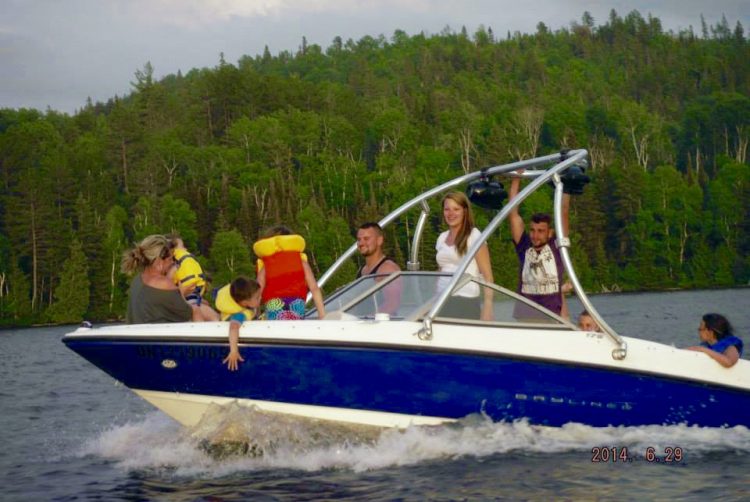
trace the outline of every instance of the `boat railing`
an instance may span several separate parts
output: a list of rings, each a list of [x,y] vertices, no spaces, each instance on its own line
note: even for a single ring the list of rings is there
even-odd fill
[[[428,217],[431,209],[425,200],[420,200],[421,208],[422,208],[414,233],[412,244],[410,259],[407,263],[407,270],[412,271],[420,271],[419,252],[422,234]]]
[[[546,183],[553,181],[555,188],[554,208],[557,243],[560,249],[564,267],[579,298],[592,317],[617,346],[612,352],[612,357],[617,360],[624,359],[627,353],[627,344],[602,318],[588,299],[574,271],[568,250],[570,243],[562,224],[562,203],[563,185],[559,175],[573,165],[585,165],[588,154],[586,150],[580,149],[561,152],[549,155],[486,168],[479,171],[465,174],[424,192],[403,204],[380,220],[379,224],[383,228],[417,205],[421,205],[422,209],[413,240],[410,260],[408,266],[409,270],[419,270],[418,255],[420,240],[430,210],[426,201],[446,191],[474,180],[495,175],[509,175],[520,169],[527,170],[519,175],[532,181],[503,207],[482,232],[479,238],[467,251],[454,273],[448,286],[440,293],[432,307],[422,320],[422,326],[416,334],[420,340],[430,341],[433,334],[432,324],[435,317],[451,295],[458,287],[461,278],[481,247],[508,217],[529,195]],[[330,278],[357,250],[356,241],[334,262],[318,281],[321,288]],[[528,168],[546,167],[539,170],[528,170]]]
[[[448,181],[417,196],[398,207],[379,221],[379,225],[383,228],[414,207],[448,190],[480,178],[484,172],[488,175],[507,173],[518,169],[535,167],[549,164],[560,159],[560,153],[545,156],[492,167],[479,171],[466,174]],[[318,280],[318,284],[321,288],[357,250],[356,241],[330,266]]]
[[[553,174],[553,181],[555,186],[554,203],[554,213],[555,229],[557,237],[557,245],[561,255],[566,272],[575,292],[585,309],[598,325],[602,331],[611,337],[618,346],[612,352],[613,359],[617,360],[621,360],[625,358],[627,354],[627,344],[606,322],[591,303],[586,294],[578,279],[573,266],[569,251],[570,243],[570,239],[565,233],[562,217],[563,191],[563,184],[558,173]]]

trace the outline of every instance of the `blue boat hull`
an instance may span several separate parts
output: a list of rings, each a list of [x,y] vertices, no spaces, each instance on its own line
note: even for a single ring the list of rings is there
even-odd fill
[[[240,349],[245,361],[236,372],[229,372],[221,362],[228,352],[226,344],[199,340],[182,342],[66,339],[67,345],[83,357],[132,389],[202,395],[456,419],[481,411],[498,422],[526,418],[532,424],[559,426],[571,422],[597,426],[631,426],[681,423],[715,427],[741,425],[750,426],[750,394],[741,390],[648,374],[478,353],[462,353],[373,346],[271,343],[245,344]]]

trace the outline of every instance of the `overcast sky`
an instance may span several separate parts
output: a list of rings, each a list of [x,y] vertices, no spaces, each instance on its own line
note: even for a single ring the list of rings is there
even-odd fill
[[[510,31],[533,32],[539,20],[554,30],[580,20],[583,11],[589,11],[597,24],[604,23],[613,7],[622,17],[633,10],[660,18],[665,29],[674,31],[691,26],[699,33],[701,13],[709,24],[716,24],[724,13],[733,29],[738,19],[747,30],[750,25],[750,0],[630,0],[525,0],[88,0],[0,0],[0,108],[48,108],[70,113],[84,106],[87,96],[98,102],[130,92],[135,72],[150,60],[157,78],[182,70],[216,66],[223,51],[227,62],[236,63],[240,56],[261,54],[266,44],[272,53],[299,48],[303,36],[326,49],[336,36],[357,40],[366,35],[391,37],[398,28],[411,35],[424,31],[429,34],[439,33],[446,25],[457,31],[464,25],[472,34],[480,24],[492,28],[498,37]]]

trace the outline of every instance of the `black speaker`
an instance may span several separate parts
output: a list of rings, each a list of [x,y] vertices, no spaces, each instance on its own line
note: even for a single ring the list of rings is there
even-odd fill
[[[565,172],[560,177],[563,187],[563,192],[572,195],[579,195],[583,194],[584,188],[590,181],[589,176],[585,174],[585,167],[577,165],[574,165],[565,170]]]
[[[486,209],[496,210],[500,210],[503,206],[504,201],[507,197],[507,193],[502,183],[493,180],[487,175],[485,171],[482,171],[481,177],[467,186],[466,195],[473,204]]]

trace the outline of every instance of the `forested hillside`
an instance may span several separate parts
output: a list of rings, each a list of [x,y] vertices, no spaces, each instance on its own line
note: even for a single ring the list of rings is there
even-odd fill
[[[632,12],[623,18],[613,11],[607,21],[598,24],[586,13],[568,28],[553,32],[540,23],[534,34],[454,31],[448,28],[436,35],[403,33],[344,41],[337,36],[327,48],[303,42],[297,52],[242,57],[235,65],[220,57],[217,66],[156,79],[150,63],[135,73],[131,94],[101,103],[88,103],[72,116],[51,111],[0,109],[0,323],[15,324],[122,318],[129,280],[119,271],[121,252],[149,233],[178,232],[220,286],[239,273],[254,275],[250,245],[264,227],[283,222],[306,237],[311,265],[319,276],[353,241],[354,230],[362,221],[375,220],[428,187],[475,169],[570,148],[589,149],[591,184],[572,204],[573,256],[585,287],[591,291],[747,285],[750,275],[750,169],[747,156],[750,137],[750,47],[743,26],[726,22],[677,33],[663,31],[660,20]],[[489,242],[496,282],[514,287],[518,268],[506,228]],[[409,243],[403,236],[413,228],[417,213],[388,229],[389,253],[404,265]],[[434,268],[434,240],[441,227],[439,208],[434,206],[421,260],[424,268]],[[537,194],[524,205],[523,212],[552,207],[550,191]],[[477,208],[481,227],[492,214]],[[347,273],[353,277],[356,264],[353,260]]]

